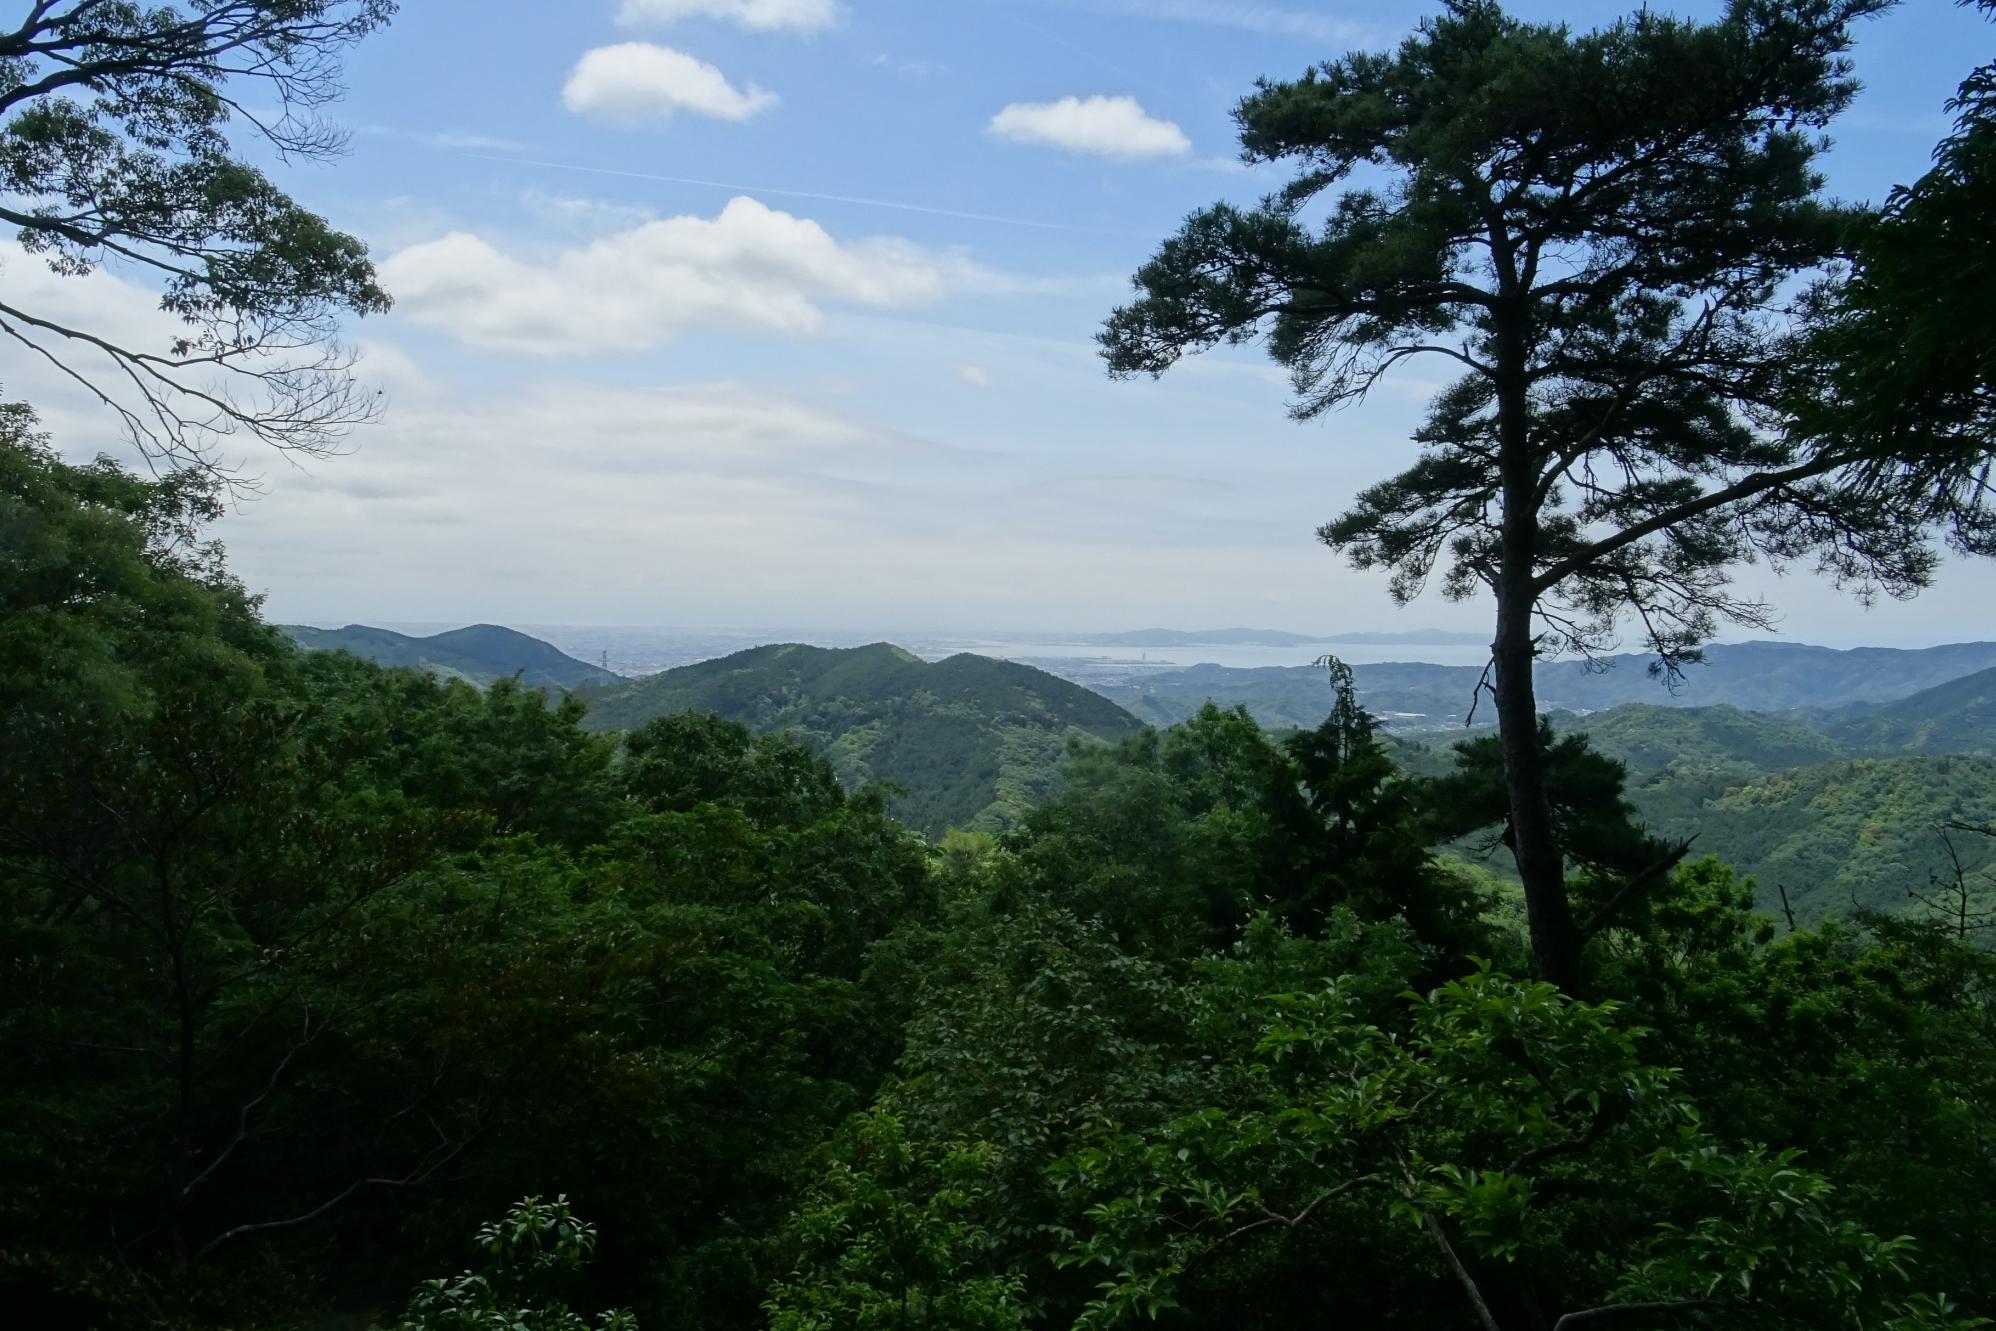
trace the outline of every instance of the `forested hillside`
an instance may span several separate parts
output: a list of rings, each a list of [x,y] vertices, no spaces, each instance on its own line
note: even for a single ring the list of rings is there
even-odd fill
[[[1986,824],[1996,816],[1996,737],[1972,724],[1981,689],[1970,683],[1960,690],[1951,684],[1862,714],[1871,724],[1853,731],[1846,712],[1766,715],[1728,707],[1688,708],[1625,706],[1585,716],[1557,713],[1546,718],[1557,734],[1583,737],[1589,748],[1626,767],[1629,801],[1642,820],[1659,838],[1692,840],[1697,853],[1715,855],[1757,881],[1761,908],[1777,911],[1784,886],[1796,912],[1809,918],[1854,910],[1900,913],[1920,910],[1912,891],[1925,891],[1934,879],[1967,870],[1977,899],[1996,907],[1996,883],[1982,876],[1992,849],[1979,840],[1944,837],[1950,823]],[[1403,740],[1394,749],[1396,760],[1409,772],[1434,776],[1444,771],[1449,747]],[[1903,711],[1914,717],[1950,716],[1954,757],[1932,757],[1919,745],[1929,728],[1894,723]],[[1849,742],[1851,736],[1912,741],[1902,748]],[[1492,852],[1501,868],[1508,856],[1498,847]],[[1963,715],[1955,717],[1952,702],[1964,702]]]
[[[279,626],[297,644],[311,650],[344,651],[382,665],[411,667],[480,684],[517,676],[526,687],[571,689],[616,684],[622,678],[605,669],[568,657],[550,644],[508,628],[484,623],[419,638],[370,626],[350,625],[336,630],[296,625]]]
[[[1903,752],[1932,753],[1996,753],[1996,669],[1956,679],[1887,705],[1855,705],[1834,714],[1813,718],[1815,724],[1853,751],[1880,753]]]
[[[1140,724],[1111,701],[1031,667],[965,653],[931,664],[886,643],[849,650],[789,644],[760,647],[588,694],[586,726],[605,731],[632,729],[654,718],[690,711],[714,713],[763,733],[796,733],[824,755],[848,786],[892,783],[891,808],[913,826],[937,836],[951,827],[994,830],[1008,827],[1054,789],[1070,736],[1106,741],[1133,733]]]
[[[33,0],[0,25],[0,216],[13,231],[0,326],[47,406],[0,402],[0,1329],[77,1331],[1992,1331],[1996,1308],[1996,758],[1986,751],[1996,643],[1901,653],[1701,644],[1776,621],[1755,579],[1807,568],[1864,599],[1930,591],[1945,560],[1996,557],[1996,62],[1967,73],[1937,149],[1895,128],[1870,165],[1910,184],[1871,204],[1831,194],[1830,131],[1857,100],[1856,32],[1891,0],[1752,0],[1528,22],[1494,0],[1446,0],[1432,14],[1209,3],[1060,6],[1060,34],[994,6],[652,0],[511,24],[438,0],[365,67],[344,56],[396,15],[395,0]],[[1490,671],[1414,666],[1163,677],[1117,703],[1017,664],[780,644],[626,683],[490,625],[418,641],[354,628],[351,651],[307,650],[268,618],[218,534],[324,588],[301,532],[381,503],[367,574],[437,557],[532,605],[531,527],[579,549],[562,596],[889,597],[899,591],[1019,607],[1032,578],[1095,578],[1096,594],[1283,603],[1223,479],[1278,455],[1240,447],[1259,374],[1160,399],[1228,454],[1188,501],[1182,439],[1124,430],[1150,477],[1064,456],[1106,426],[1061,341],[911,304],[1085,290],[1131,226],[1180,215],[1097,338],[1113,379],[1155,377],[1216,346],[1265,346],[1299,424],[1411,385],[1427,414],[1357,436],[1375,479],[1330,496],[1317,538],[1403,603],[1431,590],[1491,608]],[[352,75],[399,86],[394,122],[354,120],[382,157],[453,171],[454,195],[314,188],[471,225],[381,263],[413,296],[373,350],[420,409],[423,452],[230,529],[257,486],[221,450],[245,442],[331,466],[389,397],[356,377],[352,321],[391,310],[368,246],[291,199],[275,177],[346,144],[327,107]],[[817,179],[780,197],[1011,235],[1003,250],[841,234],[751,198],[668,218],[660,194],[805,163]],[[646,188],[642,206],[531,192],[537,236],[475,220],[496,175],[613,160],[669,127],[677,177],[579,167]],[[1186,129],[1121,96],[1004,105],[982,68],[1017,27],[1041,59],[1002,66],[1015,88],[1116,75],[1173,98]],[[1243,85],[1237,170],[1211,171],[1213,78],[1243,68],[1251,38],[1309,68]],[[1065,197],[1013,197],[1009,158],[1053,149],[1120,158],[1047,174]],[[976,450],[927,435],[936,383],[984,396]],[[1008,497],[999,441],[1070,409],[1080,428],[1031,437],[1036,484]],[[892,366],[895,429],[862,413],[867,358]],[[499,112],[561,104],[532,160]],[[873,489],[918,502],[904,531],[864,531]],[[763,364],[744,355],[811,331],[835,347]],[[1334,473],[1271,467],[1256,501]],[[905,98],[838,121],[864,79]],[[572,37],[617,28],[554,89]],[[1025,267],[1062,236],[1087,265]],[[753,158],[756,119],[781,125],[783,153]],[[1138,505],[1182,532],[1136,544]],[[1376,27],[1378,51],[1310,49]],[[497,390],[475,410],[431,378]],[[953,204],[915,202],[874,160]],[[1643,656],[1589,665],[1627,632]]]
[[[1542,662],[1535,669],[1539,703],[1545,710],[1590,713],[1628,704],[1685,708],[1723,705],[1761,713],[1888,703],[1996,666],[1996,643],[1967,643],[1923,649],[1834,649],[1787,643],[1756,642],[1708,647],[1704,663],[1687,665],[1682,679],[1671,685],[1649,673],[1654,658],[1631,655],[1607,657],[1597,664],[1573,660]],[[1155,674],[1104,690],[1106,694],[1149,723],[1166,724],[1189,717],[1209,700],[1226,707],[1245,706],[1266,725],[1315,726],[1328,715],[1333,699],[1321,669],[1305,665],[1248,669],[1203,665]],[[1459,727],[1470,713],[1483,672],[1480,668],[1411,663],[1358,664],[1353,669],[1362,702],[1396,729],[1431,730]]]
[[[1996,826],[1996,761],[1965,757],[1908,757],[1823,764],[1775,773],[1722,788],[1673,789],[1675,780],[1631,788],[1631,799],[1661,836],[1697,838],[1697,845],[1759,880],[1761,908],[1774,911],[1784,888],[1798,915],[1808,918],[1865,910],[1892,913],[1918,911],[1909,894],[1928,892],[1934,878],[1952,875],[1957,852],[1982,909],[1996,905],[1996,883],[1982,874],[1996,859],[1996,845],[1977,837],[1943,838],[1951,825]],[[1693,804],[1689,792],[1706,796]]]

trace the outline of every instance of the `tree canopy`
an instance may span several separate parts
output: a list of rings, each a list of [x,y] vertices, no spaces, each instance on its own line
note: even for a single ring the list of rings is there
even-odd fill
[[[296,203],[231,144],[232,131],[260,138],[285,159],[336,155],[344,141],[315,114],[341,91],[339,57],[347,47],[391,19],[395,0],[215,0],[147,5],[99,0],[34,0],[17,27],[0,35],[0,221],[15,227],[23,250],[61,276],[78,277],[108,268],[160,289],[159,307],[180,329],[160,346],[141,345],[113,329],[81,326],[53,310],[0,299],[0,331],[117,413],[135,445],[169,463],[212,462],[219,437],[243,431],[286,450],[318,455],[335,447],[346,428],[371,417],[376,403],[352,375],[353,357],[338,344],[339,318],[387,310],[364,244]]]

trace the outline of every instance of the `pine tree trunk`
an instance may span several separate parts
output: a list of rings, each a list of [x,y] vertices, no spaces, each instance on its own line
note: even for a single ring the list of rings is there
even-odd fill
[[[1578,986],[1581,940],[1566,889],[1563,854],[1551,812],[1532,675],[1534,656],[1531,601],[1528,591],[1523,597],[1500,595],[1497,638],[1493,644],[1495,698],[1510,813],[1511,845],[1524,889],[1532,952],[1539,977],[1571,993]]]
[[[1538,513],[1538,476],[1530,439],[1530,407],[1525,372],[1525,332],[1521,318],[1513,311],[1499,316],[1497,405],[1502,511],[1497,570],[1493,588],[1497,602],[1497,632],[1493,643],[1494,689],[1510,815],[1511,846],[1524,889],[1531,945],[1538,977],[1570,993],[1577,989],[1582,941],[1566,890],[1563,853],[1551,809],[1544,755],[1540,745],[1534,678]]]

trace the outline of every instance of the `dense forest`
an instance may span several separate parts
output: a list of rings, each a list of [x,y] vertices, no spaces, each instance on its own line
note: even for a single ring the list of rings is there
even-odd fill
[[[230,152],[243,120],[304,158],[328,148],[240,88],[306,109],[338,93],[337,52],[390,20],[388,0],[210,0],[175,7],[39,0],[0,42],[2,215],[61,277],[120,256],[159,267],[184,334],[167,356],[93,342],[146,398],[125,422],[151,473],[48,436],[29,404],[0,408],[0,1310],[10,1326],[195,1331],[1007,1331],[1125,1326],[1968,1331],[1996,1316],[1995,764],[1952,745],[1987,716],[1985,664],[1798,719],[1719,709],[1560,715],[1539,670],[1634,625],[1658,688],[1684,680],[1720,626],[1766,620],[1729,580],[1741,563],[1803,564],[1864,594],[1915,594],[1940,558],[1996,552],[1990,473],[1996,66],[1971,74],[1929,171],[1876,209],[1828,203],[1812,161],[1850,97],[1853,26],[1888,0],[1732,0],[1706,22],[1642,12],[1592,32],[1516,20],[1491,0],[1448,0],[1401,45],[1256,86],[1237,111],[1244,158],[1296,173],[1255,208],[1212,207],[1165,241],[1101,333],[1112,374],[1158,374],[1215,343],[1260,341],[1291,374],[1299,419],[1357,399],[1412,356],[1453,361],[1407,463],[1319,533],[1354,564],[1494,607],[1488,730],[1433,748],[1384,733],[1349,669],[1326,663],[1323,713],[1270,724],[1240,706],[1140,718],[1001,662],[783,647],[627,684],[483,672],[495,632],[372,644],[407,665],[306,648],[264,616],[217,541],[237,482],[200,444],[217,427],[318,454],[372,408],[337,355],[267,381],[261,408],[201,384],[387,306],[365,252]],[[67,337],[3,299],[0,332]]]
[[[260,618],[202,532],[215,500],[193,477],[154,481],[58,461],[12,412],[1,490],[14,570],[5,599],[4,976],[4,1289],[30,1325],[327,1325],[482,1326],[516,1304],[529,1327],[625,1309],[642,1325],[827,1327],[1105,1324],[1131,1312],[1281,1326],[1338,1313],[1379,1325],[1462,1325],[1460,1262],[1497,1318],[1530,1319],[1532,1309],[1667,1303],[1723,1325],[1959,1326],[1996,1291],[1986,1245],[1996,962],[1940,910],[1779,925],[1717,860],[1690,862],[1601,927],[1584,1001],[1528,979],[1516,892],[1429,847],[1502,832],[1503,799],[1490,745],[1469,744],[1444,776],[1404,776],[1349,693],[1326,725],[1279,740],[1238,710],[1074,748],[1062,787],[1009,832],[920,837],[798,740],[683,711],[609,739],[586,730],[581,702],[301,650]],[[1567,743],[1560,761],[1580,899],[1593,902],[1657,845],[1618,796],[1619,766]]]

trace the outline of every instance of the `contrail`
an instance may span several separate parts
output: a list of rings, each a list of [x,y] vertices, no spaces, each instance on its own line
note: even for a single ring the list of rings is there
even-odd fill
[[[493,162],[767,195],[862,206],[970,221],[1043,230],[1129,237],[1143,233],[1073,224],[987,214],[894,201],[797,190],[782,189],[659,174],[464,151],[460,156]]]

